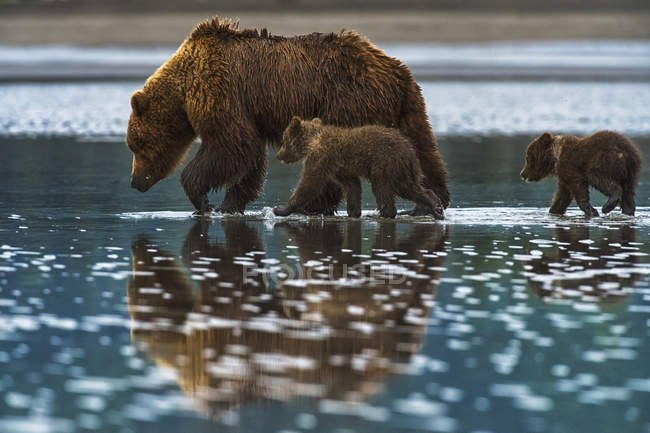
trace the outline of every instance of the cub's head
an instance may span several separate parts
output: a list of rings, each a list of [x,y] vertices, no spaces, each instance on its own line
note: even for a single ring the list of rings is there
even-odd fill
[[[553,173],[555,162],[552,150],[553,137],[550,133],[546,132],[527,145],[525,163],[521,175],[522,179],[528,182],[539,181]]]
[[[282,161],[288,163],[296,162],[304,158],[307,152],[308,144],[313,137],[320,132],[323,127],[322,121],[317,117],[309,121],[301,120],[299,116],[294,116],[283,133],[281,146],[277,153],[277,157]]]
[[[132,111],[128,124],[126,142],[133,155],[131,182],[132,187],[144,192],[160,180],[170,175],[182,161],[195,136],[182,104],[182,99],[173,95],[176,93],[160,85],[148,84],[143,89],[135,92],[131,98]]]

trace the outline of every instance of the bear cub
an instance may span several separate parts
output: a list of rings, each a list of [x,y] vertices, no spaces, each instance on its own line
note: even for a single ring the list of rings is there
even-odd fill
[[[602,210],[605,215],[620,204],[623,214],[634,215],[635,209],[635,192],[641,167],[641,153],[635,144],[621,134],[610,131],[600,131],[592,135],[581,138],[569,135],[553,135],[546,132],[530,143],[526,150],[525,164],[520,176],[527,182],[540,180],[550,175],[557,177],[557,188],[549,210],[551,214],[563,215],[574,198],[586,217],[598,216],[597,210],[591,206],[589,198],[589,185],[609,197]]]
[[[348,215],[355,218],[361,215],[361,176],[370,180],[381,218],[394,218],[397,213],[394,200],[395,195],[414,202],[425,209],[437,219],[443,219],[443,208],[439,199],[432,191],[422,186],[422,173],[413,144],[397,130],[380,126],[371,125],[354,128],[346,128],[324,125],[318,117],[306,122],[295,115],[283,134],[281,147],[276,155],[282,162],[291,163],[303,160],[303,168],[299,183],[286,205],[274,208],[274,213],[279,216],[286,216],[304,208],[319,195],[329,180],[341,186],[346,198]]]

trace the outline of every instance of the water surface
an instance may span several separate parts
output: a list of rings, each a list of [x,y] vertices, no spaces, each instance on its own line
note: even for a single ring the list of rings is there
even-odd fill
[[[453,204],[443,224],[424,218],[378,219],[366,187],[363,219],[273,218],[269,207],[286,200],[297,174],[297,167],[280,165],[273,157],[264,195],[243,217],[192,218],[177,175],[143,194],[128,188],[129,153],[121,143],[59,138],[3,138],[0,150],[12,162],[2,166],[0,240],[0,432],[154,431],[377,431],[498,432],[645,431],[650,428],[647,336],[650,331],[650,217],[648,177],[644,176],[638,192],[639,212],[634,219],[615,213],[588,221],[574,207],[562,218],[548,216],[545,208],[554,186],[552,181],[529,185],[518,180],[523,148],[530,136],[441,137],[441,148],[450,169]],[[650,152],[648,139],[635,137],[647,156]],[[595,206],[605,200],[595,193]]]

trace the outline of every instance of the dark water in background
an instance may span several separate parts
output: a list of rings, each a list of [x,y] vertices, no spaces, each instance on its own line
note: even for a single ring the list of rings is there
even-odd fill
[[[188,218],[190,207],[175,176],[143,194],[129,188],[130,154],[121,143],[59,138],[1,138],[0,239],[0,432],[336,431],[541,432],[650,432],[650,382],[648,336],[650,332],[650,178],[646,169],[637,195],[638,217],[626,218],[617,213],[588,222],[572,207],[567,218],[552,218],[545,214],[555,183],[524,184],[519,179],[524,147],[531,136],[445,136],[439,142],[450,172],[453,206],[443,224],[420,219],[273,219],[266,208],[285,201],[296,181],[297,167],[280,165],[273,156],[264,195],[244,217],[227,217],[204,221]],[[650,138],[635,137],[649,163]],[[363,209],[372,210],[375,202],[366,187]],[[599,208],[605,198],[594,192],[593,205]]]

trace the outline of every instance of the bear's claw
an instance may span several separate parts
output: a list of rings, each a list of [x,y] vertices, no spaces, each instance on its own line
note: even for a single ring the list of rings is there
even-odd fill
[[[276,216],[287,216],[291,214],[291,212],[288,206],[282,205],[273,208],[273,211]]]
[[[202,209],[198,209],[193,212],[192,215],[196,215],[200,216],[212,213],[214,211],[214,207],[212,205],[208,204],[204,206],[203,205]]]
[[[239,208],[229,207],[225,207],[221,206],[217,208],[216,207],[215,211],[220,213],[233,215],[236,214],[244,214],[244,210]]]
[[[444,212],[440,206],[436,206],[435,208],[425,208],[417,206],[410,210],[400,211],[397,215],[416,216],[422,216],[433,215],[435,219],[440,220],[444,220]]]

